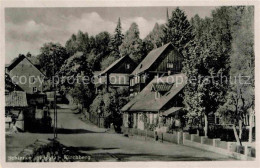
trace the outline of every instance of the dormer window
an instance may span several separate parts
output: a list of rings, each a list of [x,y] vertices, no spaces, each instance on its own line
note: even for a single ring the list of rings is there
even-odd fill
[[[167,94],[170,93],[171,87],[172,89],[173,84],[163,83],[153,83],[151,89],[152,92],[155,92],[155,99],[158,99],[165,95],[167,92]]]

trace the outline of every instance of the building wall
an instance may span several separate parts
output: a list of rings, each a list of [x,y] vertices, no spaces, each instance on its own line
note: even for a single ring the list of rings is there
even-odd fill
[[[124,113],[123,114],[123,123],[124,127],[128,128],[128,113],[126,112]]]
[[[154,71],[165,72],[171,71],[172,74],[180,73],[182,69],[182,66],[183,56],[178,53],[177,51],[168,49],[165,53],[161,55],[159,59],[157,60],[153,66]],[[169,65],[166,64],[172,63],[173,65],[172,69]]]
[[[144,124],[143,117],[143,113],[137,113],[138,117],[137,124],[137,128],[141,130],[144,130]]]
[[[131,93],[138,92],[142,91],[142,90],[155,76],[160,75],[168,75],[168,72],[172,72],[169,74],[176,74],[181,72],[182,68],[183,56],[171,47],[170,47],[164,51],[164,52],[153,64],[145,73],[137,75],[138,76],[131,76],[130,79],[130,91]],[[169,67],[169,64],[172,64],[172,67]]]
[[[33,65],[25,58],[11,70],[10,71],[9,73],[11,78],[16,82],[19,82],[17,83],[26,93],[30,93],[30,94],[34,93],[35,87],[38,91],[42,92],[43,88],[42,82],[39,81],[43,81],[44,77],[42,73]],[[29,81],[30,79],[31,83],[30,85]]]
[[[129,74],[117,73],[112,73],[109,75],[109,79],[111,80],[109,80],[111,85],[127,85],[128,87],[129,83]]]
[[[132,59],[128,57],[126,57],[122,63],[115,66],[110,72],[115,73],[124,73],[128,74],[132,73],[132,72],[136,67],[136,65]]]

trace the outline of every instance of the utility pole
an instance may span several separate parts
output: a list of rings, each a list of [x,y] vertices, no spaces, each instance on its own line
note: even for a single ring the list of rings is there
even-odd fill
[[[54,79],[55,79],[56,69],[55,71],[56,60],[55,55],[54,48],[51,48],[52,52],[53,60],[53,77],[52,81],[54,86],[54,99],[53,103],[54,117],[54,125],[53,129],[54,133],[54,139],[57,139],[57,107],[56,102],[57,104],[56,99],[56,89],[57,91],[56,83]]]

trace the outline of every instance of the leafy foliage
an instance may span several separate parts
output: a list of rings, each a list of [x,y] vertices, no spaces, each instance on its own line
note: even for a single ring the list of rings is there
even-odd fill
[[[62,66],[65,61],[69,56],[67,53],[66,49],[63,47],[58,43],[54,43],[50,42],[51,43],[45,43],[42,48],[41,46],[40,52],[41,52],[38,56],[39,61],[39,65],[41,69],[45,74],[49,78],[55,75],[54,73],[59,71],[61,66]]]
[[[249,108],[254,108],[254,47],[254,18],[253,20],[254,15],[254,11],[253,7],[248,7],[242,11],[243,13],[240,24],[237,24],[240,26],[234,34],[234,39],[232,42],[232,53],[230,58],[231,60],[231,64],[230,75],[232,80],[232,84],[229,88],[228,93],[226,96],[226,101],[224,105],[220,107],[219,111],[222,115],[223,121],[226,123],[232,123],[238,125],[239,121],[243,120],[248,112]]]
[[[156,23],[152,31],[145,37],[144,41],[146,48],[147,52],[151,51],[151,50],[162,46],[163,44],[163,40],[162,42],[164,35],[163,29],[166,27],[162,24],[163,25],[158,25],[160,24]]]
[[[118,21],[115,31],[115,33],[111,39],[109,46],[111,51],[112,51],[111,54],[113,56],[116,58],[119,58],[120,57],[119,46],[123,43],[124,35],[122,34],[122,30],[120,18],[119,17]]]
[[[143,51],[143,45],[142,41],[139,36],[140,32],[139,31],[138,26],[136,23],[132,23],[128,31],[126,32],[125,37],[121,46],[120,47],[120,52],[121,56],[125,56],[127,55],[137,63],[141,62],[141,61],[144,57],[145,56],[142,51]]]
[[[164,34],[163,41],[165,44],[171,42],[179,51],[181,54],[185,47],[189,42],[189,41],[193,39],[192,28],[187,18],[187,17],[183,11],[177,7],[172,13],[171,17],[168,20],[166,24],[164,30],[163,28]]]
[[[89,107],[93,99],[94,93],[94,86],[92,82],[91,82],[93,75],[93,73],[87,61],[86,60],[86,55],[82,53],[78,52],[73,56],[69,58],[61,68],[59,74],[62,80],[62,84],[61,89],[64,93],[68,93],[73,97],[76,102],[76,103],[80,103],[86,106],[87,107]]]

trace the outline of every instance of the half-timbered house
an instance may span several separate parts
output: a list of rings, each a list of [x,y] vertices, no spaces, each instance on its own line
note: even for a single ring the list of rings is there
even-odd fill
[[[136,128],[142,130],[147,129],[152,126],[157,127],[159,123],[166,124],[163,120],[168,117],[168,119],[172,120],[177,112],[181,111],[183,106],[182,101],[182,92],[187,82],[187,77],[183,74],[176,74],[174,75],[166,76],[158,78],[154,78],[143,90],[122,108],[121,110],[123,113],[123,127]]]
[[[174,74],[180,73],[182,69],[182,65],[183,57],[171,43],[162,46],[151,51],[135,69],[131,74],[130,77],[130,91],[131,95],[135,95],[141,91],[155,76],[166,76]]]
[[[135,69],[136,65],[132,59],[128,56],[124,56],[115,61],[103,71],[98,75],[99,77],[98,83],[96,83],[96,86],[101,87],[105,87],[108,92],[110,88],[127,87],[128,89],[129,85],[129,76],[134,69]]]

